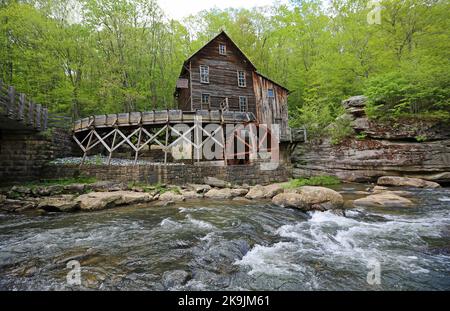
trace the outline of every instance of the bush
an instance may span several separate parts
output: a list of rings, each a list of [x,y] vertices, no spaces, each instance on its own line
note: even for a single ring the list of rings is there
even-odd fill
[[[308,178],[304,178],[294,179],[289,182],[286,186],[286,188],[290,189],[291,188],[295,188],[303,186],[320,186],[333,185],[340,184],[340,180],[337,177],[324,175],[322,176],[316,176]]]
[[[420,73],[410,73],[393,72],[376,76],[368,80],[364,93],[369,98],[366,108],[366,114],[371,118],[382,118],[387,119],[394,118],[398,118],[402,116],[417,116],[421,118],[425,118],[429,117],[441,119],[448,119],[450,116],[450,96],[449,87],[444,85],[440,85],[441,79],[433,79],[432,74],[421,73],[420,79],[416,75]]]
[[[340,144],[344,139],[351,136],[354,132],[353,128],[351,126],[351,120],[347,118],[346,119],[344,115],[335,120],[335,122],[328,127],[327,131],[331,139],[331,143],[334,145]]]

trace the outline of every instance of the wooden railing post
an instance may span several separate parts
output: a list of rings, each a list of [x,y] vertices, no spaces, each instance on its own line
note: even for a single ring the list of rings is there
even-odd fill
[[[29,101],[28,106],[28,117],[27,124],[31,126],[35,125],[34,124],[34,105],[32,101]]]
[[[13,86],[9,86],[8,90],[8,94],[9,102],[8,104],[7,115],[13,115],[13,111],[15,103],[15,90]]]
[[[19,103],[17,119],[19,120],[23,120],[24,118],[24,112],[25,98],[25,94],[21,93],[19,97]]]
[[[45,131],[47,129],[48,121],[48,110],[47,108],[43,108],[43,128],[41,128]]]
[[[38,104],[35,106],[36,112],[36,120],[35,127],[36,129],[40,129],[41,123],[41,106],[42,105]]]

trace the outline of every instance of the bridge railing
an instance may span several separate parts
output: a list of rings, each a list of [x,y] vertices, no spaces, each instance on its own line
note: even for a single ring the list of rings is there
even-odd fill
[[[49,114],[48,109],[40,104],[36,103],[29,99],[27,99],[25,94],[17,92],[13,86],[6,86],[0,79],[0,114],[12,120],[19,122],[23,127],[41,131],[43,131],[50,127],[59,128],[71,128],[72,124],[72,118],[63,115]]]
[[[48,125],[48,109],[30,100],[27,99],[24,93],[17,93],[14,87],[4,85],[0,80],[0,109],[2,114],[8,118],[20,122],[23,126],[37,130],[45,130]]]

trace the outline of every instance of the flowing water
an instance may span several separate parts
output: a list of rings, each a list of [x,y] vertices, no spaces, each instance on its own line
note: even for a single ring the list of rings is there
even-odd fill
[[[87,213],[35,215],[0,214],[0,290],[90,289],[111,290],[363,290],[450,290],[450,190],[412,190],[418,207],[379,209],[358,208],[347,211],[347,218],[328,212],[304,213],[298,210],[276,207],[268,203],[240,203],[235,201],[211,202],[203,201],[189,202],[167,207],[137,206]],[[66,276],[71,270],[66,263],[76,259],[81,265],[81,285],[67,285]],[[339,189],[349,201],[357,196],[356,191],[361,186],[345,185]],[[188,276],[177,281],[177,275],[169,271],[186,271]]]

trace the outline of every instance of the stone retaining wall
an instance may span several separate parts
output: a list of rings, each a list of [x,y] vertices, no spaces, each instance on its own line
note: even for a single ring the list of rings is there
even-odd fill
[[[59,157],[64,157],[69,155],[73,155],[76,150],[73,145],[73,141],[69,132],[62,129],[53,129],[43,133],[37,132],[10,130],[1,129],[0,132],[0,183],[5,183],[27,181],[39,179],[43,165],[49,161]]]
[[[262,170],[259,163],[247,165],[213,166],[200,166],[189,164],[180,165],[176,164],[166,165],[111,166],[103,165],[86,165],[82,166],[70,164],[58,165],[53,164],[47,165],[43,168],[41,178],[47,179],[76,177],[81,175],[83,176],[94,177],[99,180],[110,180],[128,182],[134,181],[138,182],[171,184],[180,185],[188,183],[204,183],[204,177],[215,177],[236,184],[247,184],[251,185],[260,184],[268,184],[276,182],[286,181],[290,179],[292,170],[290,166],[286,165],[281,165],[274,170]]]

